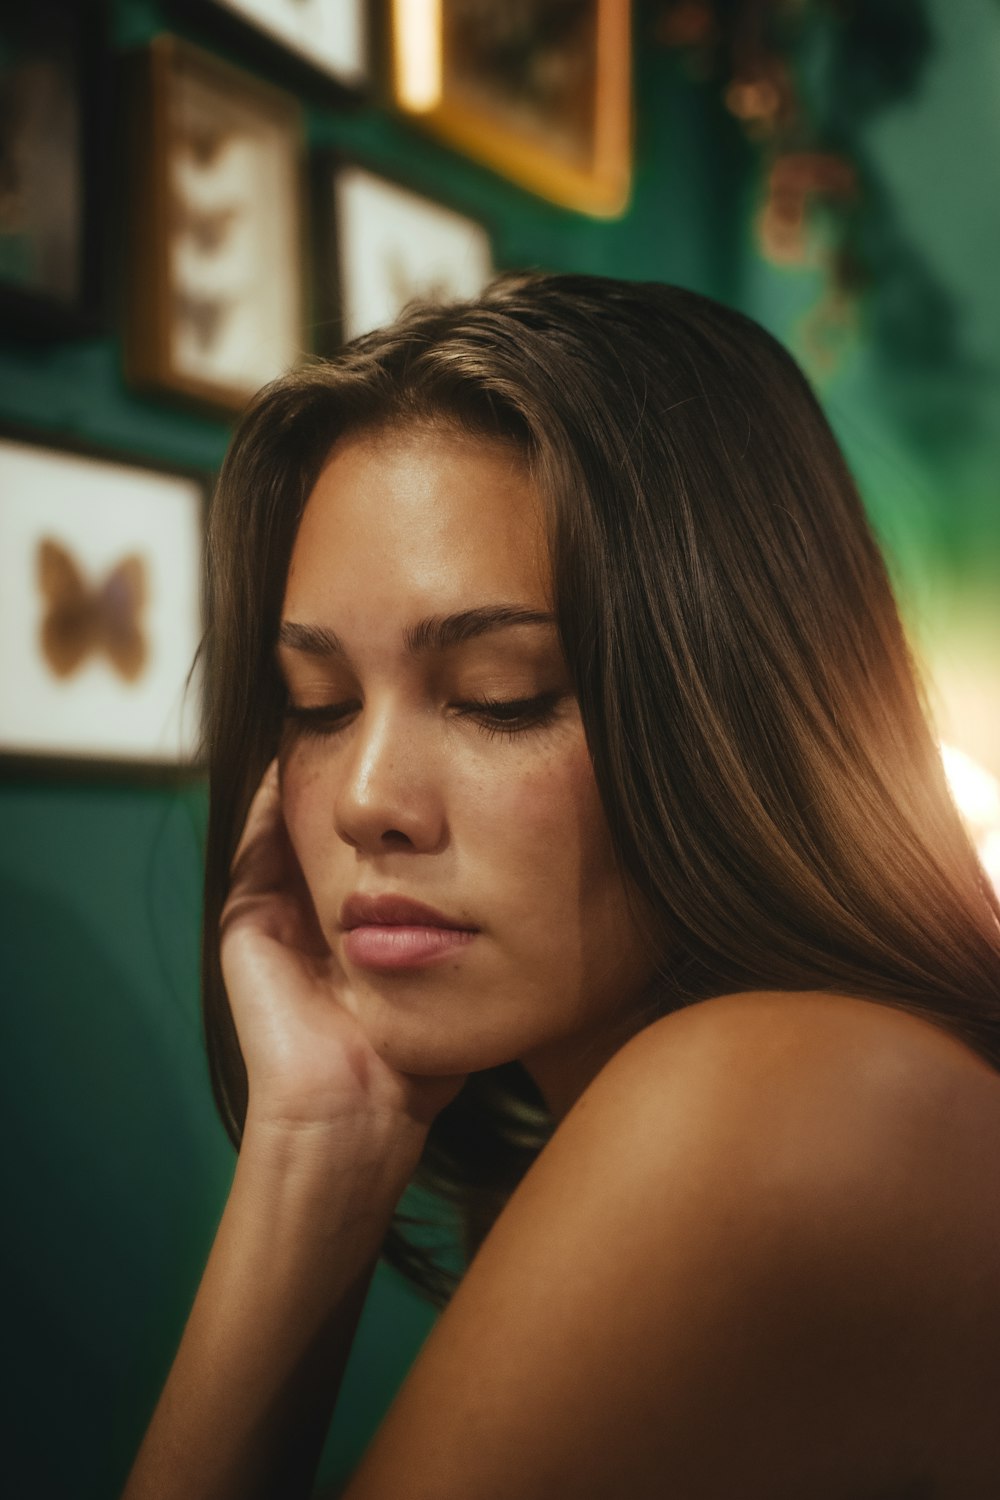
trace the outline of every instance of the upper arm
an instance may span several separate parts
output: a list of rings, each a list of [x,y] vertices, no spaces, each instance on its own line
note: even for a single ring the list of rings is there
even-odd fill
[[[907,1285],[898,1253],[914,1229],[906,1181],[910,1131],[874,1117],[885,1110],[872,1089],[804,1048],[795,1028],[754,1029],[747,1008],[730,1023],[724,1010],[709,1016],[671,1018],[641,1034],[612,1060],[560,1127],[511,1200],[434,1330],[347,1493],[348,1500],[387,1500],[400,1494],[437,1500],[535,1500],[619,1496],[816,1497],[891,1476],[899,1463],[891,1408],[904,1388],[921,1288]]]

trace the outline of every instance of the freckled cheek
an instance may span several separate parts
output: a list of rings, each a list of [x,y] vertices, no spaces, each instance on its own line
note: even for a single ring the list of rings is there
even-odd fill
[[[333,817],[333,789],[326,784],[321,768],[309,766],[302,755],[293,752],[281,761],[281,792],[283,816],[293,848],[308,879],[312,857],[319,854],[332,829]]]
[[[471,802],[471,815],[490,838],[491,846],[519,864],[532,885],[557,877],[579,894],[580,886],[611,861],[610,841],[586,745],[548,757],[532,768],[520,768],[518,773],[478,789]]]

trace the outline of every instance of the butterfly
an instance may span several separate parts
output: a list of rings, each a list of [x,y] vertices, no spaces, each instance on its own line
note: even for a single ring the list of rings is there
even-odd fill
[[[188,327],[200,352],[204,353],[210,350],[217,340],[230,309],[230,300],[190,294],[178,289],[174,295],[173,302],[176,319]]]
[[[75,559],[63,545],[49,537],[40,540],[37,552],[37,583],[47,609],[40,628],[40,641],[43,657],[56,677],[65,678],[73,674],[92,653],[104,653],[120,676],[131,683],[141,676],[149,653],[140,619],[146,603],[146,564],[141,556],[130,554],[117,563],[96,589],[90,587]]]
[[[199,251],[209,255],[221,248],[233,223],[241,217],[240,207],[233,205],[209,211],[196,208],[182,202],[175,205],[172,214],[172,227],[176,233],[188,235]]]

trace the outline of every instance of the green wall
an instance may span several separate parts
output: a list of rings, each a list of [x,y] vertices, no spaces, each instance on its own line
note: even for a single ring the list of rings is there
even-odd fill
[[[170,1360],[232,1174],[232,1154],[212,1111],[199,1033],[197,982],[199,851],[204,809],[203,788],[18,772],[0,785],[3,1043],[8,1278],[7,1365],[14,1373],[4,1467],[19,1493],[108,1500],[118,1491]],[[870,188],[865,233],[876,278],[865,296],[859,328],[821,392],[858,474],[888,551],[914,641],[935,676],[935,700],[951,734],[1000,775],[1000,495],[1000,281],[994,269],[1000,238],[1000,9],[993,0],[934,0],[926,6],[927,48],[907,94],[846,122],[821,38],[803,65],[838,128],[863,158]],[[497,266],[533,265],[679,282],[741,305],[795,346],[819,289],[817,271],[775,271],[755,254],[750,227],[758,167],[751,149],[712,95],[654,40],[655,4],[637,10],[637,167],[633,207],[619,223],[595,223],[546,205],[406,129],[375,105],[345,114],[309,95],[309,135],[316,144],[339,144],[484,218],[492,228]],[[0,419],[82,437],[130,453],[213,468],[225,449],[225,426],[134,395],[122,382],[118,337],[41,345],[0,340]],[[348,1471],[430,1323],[429,1314],[389,1272],[378,1272],[322,1470],[331,1483]],[[114,49],[125,49],[170,26],[246,65],[251,59],[165,1],[121,0],[113,8]],[[276,52],[264,71],[278,84],[294,83]]]

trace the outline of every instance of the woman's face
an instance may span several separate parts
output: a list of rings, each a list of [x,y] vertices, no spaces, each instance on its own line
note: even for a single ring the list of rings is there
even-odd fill
[[[381,431],[337,444],[310,495],[294,545],[285,594],[279,656],[290,704],[280,757],[284,817],[326,940],[344,970],[344,1000],[381,1054],[403,1071],[424,1074],[465,1073],[519,1057],[557,1094],[568,1068],[594,1072],[622,1040],[651,970],[618,875],[580,719],[554,625],[541,504],[515,449],[443,427]],[[438,917],[407,910],[398,898],[431,907]]]

